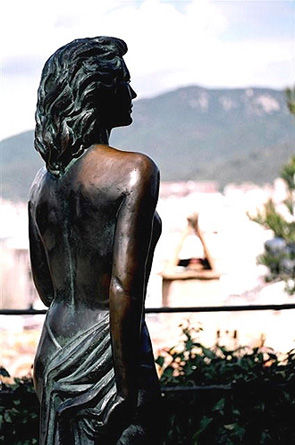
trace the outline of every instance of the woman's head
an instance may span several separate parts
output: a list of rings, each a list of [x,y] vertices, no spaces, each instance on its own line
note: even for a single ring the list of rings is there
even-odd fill
[[[114,122],[112,122],[112,107],[117,104],[124,87],[128,90],[129,73],[122,57],[127,51],[127,45],[120,39],[109,37],[96,37],[75,40],[57,50],[46,62],[42,72],[38,95],[36,115],[35,147],[45,161],[49,171],[58,176],[64,169],[71,159],[78,156],[93,143],[98,142],[100,131],[117,126],[130,124],[131,98],[129,106],[129,122],[127,116],[121,119],[114,113]]]

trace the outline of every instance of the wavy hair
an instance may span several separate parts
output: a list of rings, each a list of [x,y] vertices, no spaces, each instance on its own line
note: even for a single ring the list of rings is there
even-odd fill
[[[75,40],[57,50],[46,62],[42,72],[38,95],[36,114],[35,143],[35,148],[46,162],[47,169],[56,176],[60,176],[64,172],[65,168],[72,159],[80,156],[85,149],[97,141],[97,137],[102,128],[102,119],[101,112],[103,94],[109,90],[114,91],[118,82],[126,75],[126,67],[122,58],[127,51],[127,45],[123,40],[111,37],[96,37]]]

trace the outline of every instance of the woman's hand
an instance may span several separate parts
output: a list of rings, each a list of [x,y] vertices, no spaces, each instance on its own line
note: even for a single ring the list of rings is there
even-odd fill
[[[123,431],[131,422],[135,409],[133,404],[117,394],[112,404],[111,403],[105,414],[103,422],[106,427],[112,431]]]

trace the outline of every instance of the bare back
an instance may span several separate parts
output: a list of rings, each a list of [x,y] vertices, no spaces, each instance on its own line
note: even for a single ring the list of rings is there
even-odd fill
[[[118,214],[127,197],[133,194],[143,164],[153,163],[146,156],[135,153],[123,152],[106,146],[101,145],[91,147],[78,159],[74,160],[62,178],[56,178],[44,169],[39,172],[33,185],[30,201],[30,223],[31,251],[43,251],[46,257],[48,269],[45,273],[46,264],[41,264],[37,252],[32,262],[33,272],[47,293],[44,297],[50,305],[47,318],[49,324],[58,341],[62,344],[67,341],[69,330],[72,335],[96,322],[98,312],[108,308],[110,283],[112,278],[114,247]],[[154,248],[160,234],[158,220],[154,225],[149,254],[152,258]]]

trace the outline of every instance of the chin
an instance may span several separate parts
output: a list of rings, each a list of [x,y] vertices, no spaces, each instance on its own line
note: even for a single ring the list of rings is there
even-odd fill
[[[128,126],[133,122],[133,120],[131,116],[129,116],[129,117],[123,120],[123,119],[114,124],[113,123],[113,128],[117,127],[121,127]]]

